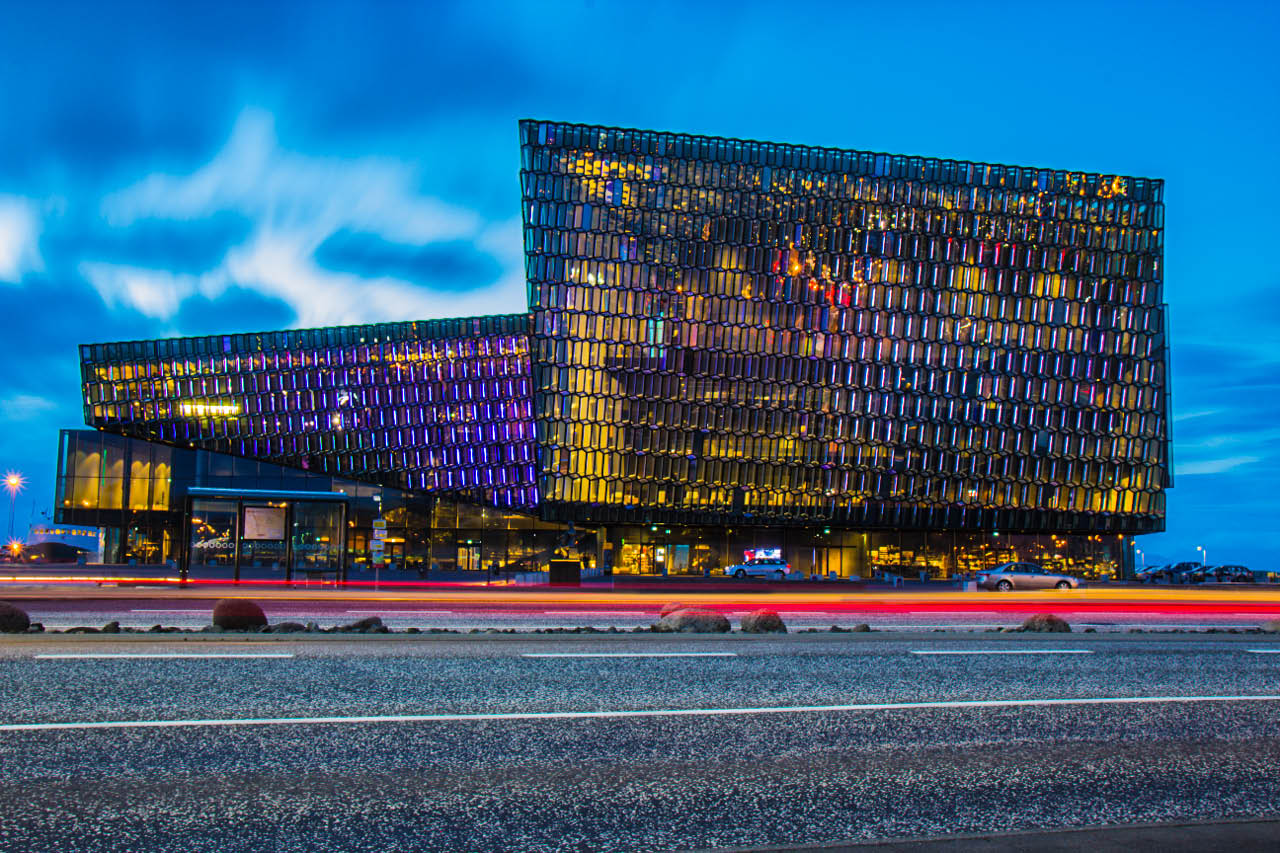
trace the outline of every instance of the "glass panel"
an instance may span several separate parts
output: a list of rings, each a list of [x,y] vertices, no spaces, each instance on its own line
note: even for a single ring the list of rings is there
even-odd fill
[[[238,515],[236,502],[195,499],[192,504],[192,513],[190,521],[189,564],[188,570],[191,577],[231,577],[234,570],[235,548],[238,531]]]
[[[335,572],[340,568],[342,550],[344,546],[344,531],[342,525],[343,508],[338,503],[298,501],[293,504],[292,543],[294,572]]]

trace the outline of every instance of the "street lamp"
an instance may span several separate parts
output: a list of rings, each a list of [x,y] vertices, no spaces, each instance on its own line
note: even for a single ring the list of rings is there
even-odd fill
[[[1207,549],[1203,546],[1196,546],[1197,551],[1201,552],[1202,560],[1202,566],[1207,565]]]
[[[1141,563],[1141,567],[1145,569],[1145,555],[1142,549],[1135,549],[1135,553],[1139,558]]]
[[[9,492],[11,500],[11,505],[9,518],[8,539],[13,541],[14,535],[14,518],[17,493],[22,489],[25,484],[25,479],[19,472],[11,471],[6,474],[4,481],[4,486]]]

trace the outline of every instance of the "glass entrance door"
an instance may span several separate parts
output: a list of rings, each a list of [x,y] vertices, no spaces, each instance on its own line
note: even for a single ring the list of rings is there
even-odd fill
[[[459,545],[457,549],[457,569],[464,571],[477,571],[481,569],[480,556],[480,545],[476,544],[470,545]]]

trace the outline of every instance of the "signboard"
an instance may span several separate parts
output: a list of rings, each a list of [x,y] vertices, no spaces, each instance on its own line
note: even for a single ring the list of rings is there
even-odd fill
[[[782,557],[781,548],[759,548],[761,549],[748,550],[744,551],[744,556],[747,561],[754,559],[765,559],[772,558],[777,559]]]
[[[384,551],[385,543],[382,539],[377,539],[370,541],[369,546],[371,551],[375,553],[380,553]]]
[[[387,528],[387,520],[380,518],[373,520],[372,526],[375,531],[380,530],[385,531]]]
[[[388,531],[384,528],[374,528],[373,532],[373,536],[375,540],[383,540],[387,538]]]
[[[280,507],[245,506],[244,511],[244,539],[255,541],[282,541],[285,537],[285,524],[286,508]]]

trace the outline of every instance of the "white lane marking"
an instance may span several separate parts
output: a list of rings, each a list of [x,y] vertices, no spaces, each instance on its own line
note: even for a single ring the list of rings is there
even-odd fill
[[[532,658],[670,658],[703,657],[736,657],[738,653],[724,652],[669,652],[667,653],[522,653],[521,657]]]
[[[47,660],[94,659],[201,659],[224,658],[293,658],[295,654],[289,653],[67,653],[63,654],[37,654],[33,658]]]
[[[354,716],[255,718],[65,722],[0,724],[0,732],[62,730],[243,726],[324,724],[446,722],[640,718],[692,716],[723,716],[868,711],[978,709],[1141,704],[1181,704],[1280,701],[1280,694],[1245,695],[1059,698],[906,702],[758,707],[586,711]]]
[[[907,611],[911,614],[916,615],[1000,615],[1000,611],[972,610],[930,610],[928,611]]]
[[[1094,650],[1076,649],[1018,649],[1016,650],[910,650],[910,654],[917,655],[1029,655],[1052,654],[1093,654]]]
[[[210,613],[213,608],[207,608],[203,609],[134,609],[130,612],[139,613]]]
[[[395,615],[408,614],[412,615],[427,614],[437,615],[442,614],[450,614],[456,612],[448,610],[347,610],[346,613],[351,614],[366,614]]]
[[[580,610],[578,611],[540,611],[544,615],[571,616],[633,616],[639,618],[652,618],[651,614],[640,611],[608,611],[586,610]]]
[[[1280,654],[1280,647],[1275,649],[1247,649],[1246,651],[1250,653],[1259,654]]]

